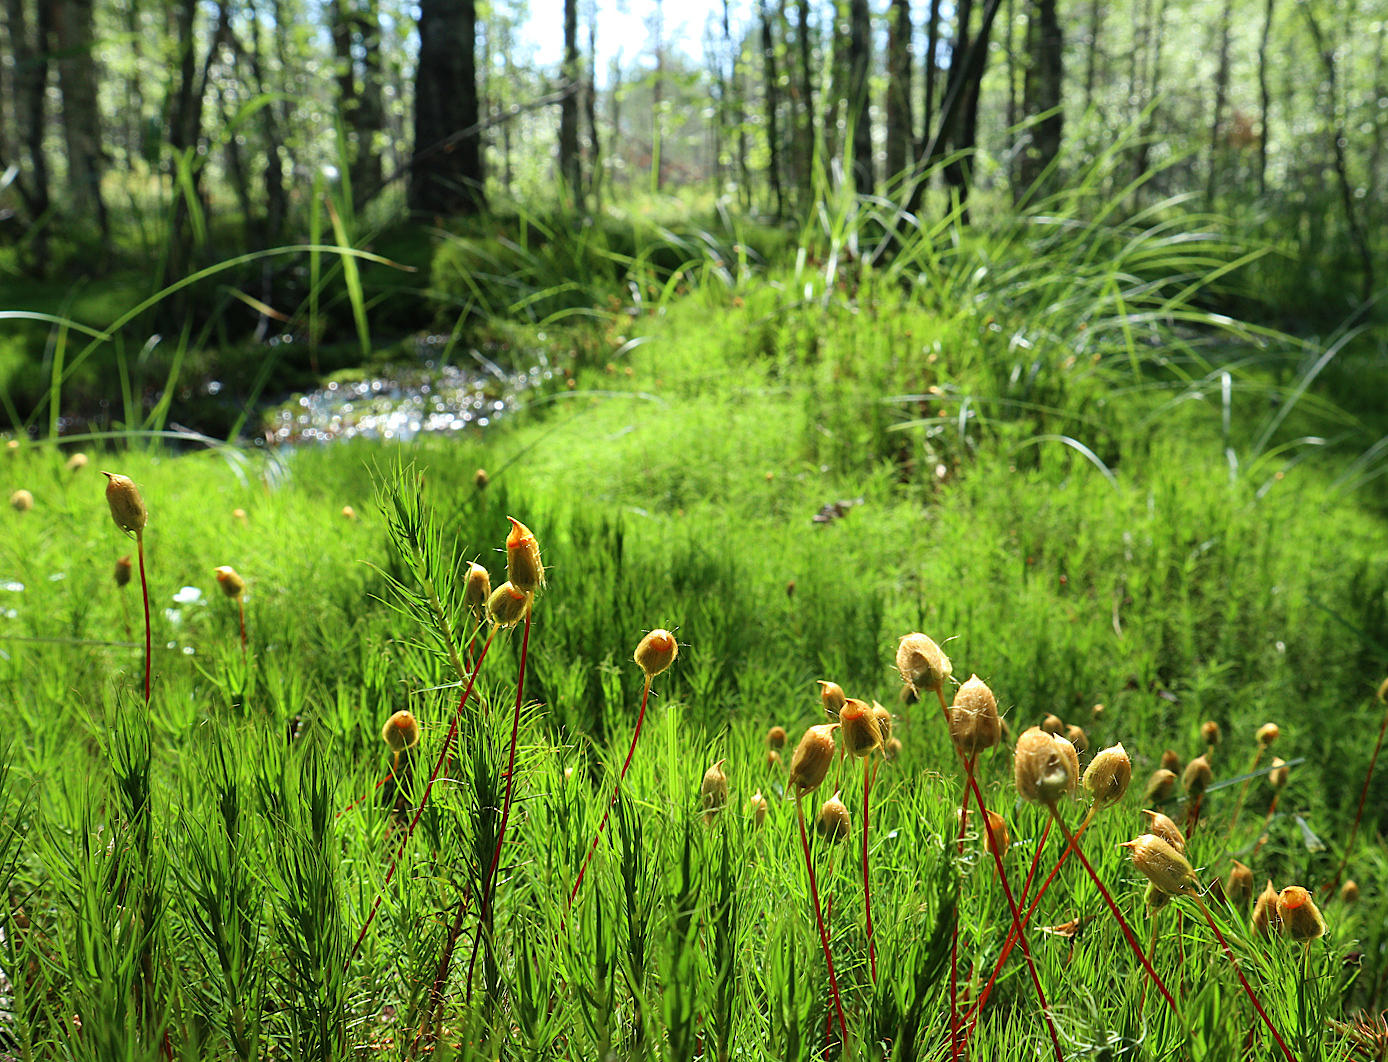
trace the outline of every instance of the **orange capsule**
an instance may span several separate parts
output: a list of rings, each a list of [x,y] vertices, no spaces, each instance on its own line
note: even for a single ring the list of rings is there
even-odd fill
[[[228,597],[234,600],[240,600],[247,586],[244,580],[230,565],[222,565],[214,569],[214,575],[221,590]]]
[[[508,515],[512,527],[506,542],[508,580],[519,589],[534,592],[545,586],[545,570],[541,560],[538,542],[528,527]]]
[[[416,745],[419,740],[419,729],[416,719],[410,711],[402,710],[396,712],[389,717],[382,729],[382,738],[393,752],[401,752]]]

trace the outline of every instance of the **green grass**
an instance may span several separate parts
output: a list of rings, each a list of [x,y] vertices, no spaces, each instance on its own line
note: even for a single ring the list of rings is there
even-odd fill
[[[1078,227],[1068,239],[1042,221],[947,245],[914,243],[888,264],[828,265],[851,233],[814,235],[802,260],[753,276],[691,273],[688,294],[662,288],[634,315],[597,306],[567,388],[546,393],[493,433],[394,446],[356,442],[284,453],[105,451],[75,474],[44,444],[0,454],[5,484],[33,492],[34,510],[0,515],[0,712],[7,741],[0,779],[0,965],[14,983],[13,1055],[94,1059],[410,1057],[422,1028],[442,1058],[824,1058],[830,1001],[793,810],[763,743],[772,723],[797,736],[820,719],[817,678],[893,707],[904,750],[877,778],[871,834],[877,985],[868,976],[856,843],[814,846],[851,1041],[827,1057],[947,1058],[950,927],[957,911],[965,985],[976,992],[1008,934],[1008,910],[975,834],[954,854],[960,773],[935,707],[903,704],[891,664],[898,635],[921,629],[944,643],[959,681],[976,671],[996,692],[1014,736],[1050,712],[1087,729],[1091,751],[1121,740],[1134,759],[1135,789],[1084,836],[1084,849],[1146,943],[1143,884],[1117,843],[1138,833],[1141,785],[1167,748],[1195,756],[1204,719],[1222,724],[1216,783],[1245,770],[1260,723],[1280,723],[1276,755],[1300,759],[1254,858],[1271,790],[1260,777],[1227,844],[1237,785],[1211,792],[1188,853],[1205,883],[1224,876],[1231,852],[1253,865],[1256,883],[1320,885],[1335,871],[1378,725],[1373,693],[1388,667],[1388,565],[1371,430],[1331,394],[1307,345],[1202,311],[1198,298],[1242,252],[1214,236],[1188,240]],[[1090,882],[1067,864],[1032,923],[1082,932],[1028,936],[1069,1058],[1279,1058],[1193,907],[1163,910],[1153,962],[1182,1005],[1179,1021],[1149,989]],[[1388,865],[1379,846],[1388,781],[1376,780],[1350,866],[1361,900],[1322,904],[1330,928],[1302,975],[1300,946],[1252,936],[1245,913],[1216,907],[1248,977],[1298,1059],[1346,1056],[1340,1023],[1381,1008],[1388,963]],[[512,807],[495,895],[471,986],[464,983],[500,816],[520,638],[498,635],[464,714],[461,746],[389,882],[383,880],[459,699],[445,641],[468,642],[460,579],[473,559],[502,579],[508,514],[538,534],[551,584],[536,602]],[[133,476],[151,509],[146,541],[155,627],[155,697],[144,707],[138,599],[110,578],[122,542],[102,499],[101,467]],[[970,1045],[973,1058],[1031,1058],[1049,1043],[1024,970],[1010,961]],[[564,902],[612,795],[642,690],[631,650],[651,627],[675,629],[682,653],[655,689],[640,745],[574,910]],[[1042,832],[1042,812],[1016,802],[1007,742],[978,765],[986,801],[1009,822],[1014,891]],[[380,725],[402,707],[419,717],[424,737],[394,795]],[[212,568],[226,563],[246,577],[249,655],[241,659],[235,604],[218,594]],[[730,807],[706,826],[698,792],[706,766],[722,758],[731,783]],[[836,764],[807,811],[838,789],[856,817],[861,776]],[[772,800],[766,825],[754,827],[747,800],[758,790]],[[441,1011],[431,1016],[431,988],[447,953]],[[351,961],[353,944],[378,896],[381,910]],[[450,619],[445,636],[426,586]]]

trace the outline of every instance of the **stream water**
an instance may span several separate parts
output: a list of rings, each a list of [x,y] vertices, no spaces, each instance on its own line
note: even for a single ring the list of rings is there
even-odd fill
[[[523,404],[525,395],[553,379],[554,371],[542,352],[535,362],[524,369],[505,369],[480,354],[474,354],[475,368],[425,362],[386,367],[351,380],[333,380],[270,411],[262,421],[266,439],[273,445],[319,442],[360,437],[408,442],[421,433],[454,433],[491,425]]]

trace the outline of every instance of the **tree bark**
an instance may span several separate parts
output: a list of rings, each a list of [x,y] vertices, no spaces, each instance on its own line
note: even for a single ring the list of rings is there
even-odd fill
[[[409,209],[420,213],[438,215],[474,215],[485,209],[484,174],[479,135],[474,132],[455,143],[443,144],[452,134],[476,126],[479,120],[475,60],[476,14],[474,0],[421,0],[418,21],[420,44],[416,80],[414,145],[408,194]]]
[[[565,195],[571,198],[574,207],[581,212],[583,208],[582,166],[579,151],[579,95],[577,87],[581,77],[578,43],[578,21],[577,0],[564,0],[563,10],[564,57],[562,67],[563,80],[570,89],[561,101],[558,147],[558,167]]]
[[[589,10],[588,25],[588,62],[585,79],[584,109],[588,133],[588,190],[594,202],[594,209],[600,209],[602,155],[600,136],[597,124],[595,74],[597,56],[596,47],[596,6]]]
[[[1220,153],[1220,138],[1227,101],[1230,63],[1229,59],[1231,28],[1233,13],[1232,0],[1226,0],[1222,10],[1218,54],[1214,91],[1213,112],[1211,117],[1209,133],[1209,158],[1206,193],[1207,203],[1213,205],[1218,188]]]
[[[1020,172],[1022,194],[1029,197],[1041,192],[1040,181],[1053,165],[1060,151],[1062,134],[1061,92],[1062,88],[1062,38],[1057,15],[1056,0],[1036,0],[1034,11],[1036,22],[1033,33],[1029,33],[1031,49],[1024,87],[1024,111],[1028,118],[1034,119],[1030,132],[1030,144],[1022,153]]]
[[[30,32],[24,0],[6,0],[9,34],[15,62],[13,78],[20,171],[15,184],[34,230],[31,241],[30,270],[40,276],[46,273],[48,265],[48,215],[52,205],[50,175],[44,145],[47,122],[46,96],[49,73],[48,51],[44,43],[49,27],[49,5],[39,2],[37,23],[34,32]]]
[[[848,67],[848,107],[847,120],[852,132],[852,178],[855,191],[859,195],[871,194],[874,188],[875,171],[870,103],[871,27],[868,0],[850,0],[850,21]]]
[[[1332,150],[1333,169],[1340,195],[1351,242],[1360,261],[1361,275],[1361,298],[1367,304],[1375,290],[1375,273],[1372,252],[1356,206],[1348,170],[1346,154],[1347,134],[1339,101],[1338,68],[1333,47],[1328,45],[1319,23],[1309,5],[1301,4],[1300,8],[1305,18],[1324,72],[1328,102],[1326,123]]]
[[[797,7],[796,39],[798,60],[797,105],[793,118],[796,123],[795,148],[798,161],[799,186],[803,200],[808,203],[811,194],[815,167],[816,111],[814,97],[814,74],[812,66],[812,45],[809,15],[810,0],[799,0]]]
[[[110,238],[110,223],[101,187],[104,166],[100,113],[97,100],[98,73],[94,53],[94,14],[92,0],[57,0],[53,4],[53,42],[60,57],[57,64],[59,86],[61,91],[64,139],[68,158],[68,178],[69,190],[78,211],[95,222],[104,243]]]
[[[1260,197],[1267,194],[1266,180],[1271,96],[1268,75],[1268,54],[1274,14],[1274,0],[1266,0],[1263,25],[1258,49],[1257,70],[1260,103],[1259,118],[1259,134],[1257,144],[1257,178]]]
[[[886,100],[886,128],[885,163],[887,178],[892,181],[899,181],[905,173],[914,143],[912,112],[912,29],[910,0],[891,0],[888,42],[888,82]]]
[[[774,12],[769,0],[763,0],[761,8],[761,41],[763,65],[765,114],[768,148],[768,176],[774,199],[774,216],[779,219],[784,213],[784,194],[781,175],[781,156],[778,123],[779,95],[777,62],[773,26]]]
[[[1100,54],[1099,41],[1101,34],[1105,0],[1092,0],[1091,5],[1085,78],[1084,98],[1086,112],[1092,107],[1097,74],[1098,60]]]

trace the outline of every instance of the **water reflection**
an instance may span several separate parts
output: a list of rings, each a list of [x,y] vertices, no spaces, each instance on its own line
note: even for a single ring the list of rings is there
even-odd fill
[[[551,380],[554,374],[546,361],[523,370],[507,371],[485,360],[486,371],[433,364],[392,366],[375,375],[350,381],[333,381],[268,415],[265,434],[275,444],[328,441],[355,437],[407,441],[422,433],[446,433],[486,427],[520,406],[523,394]]]

